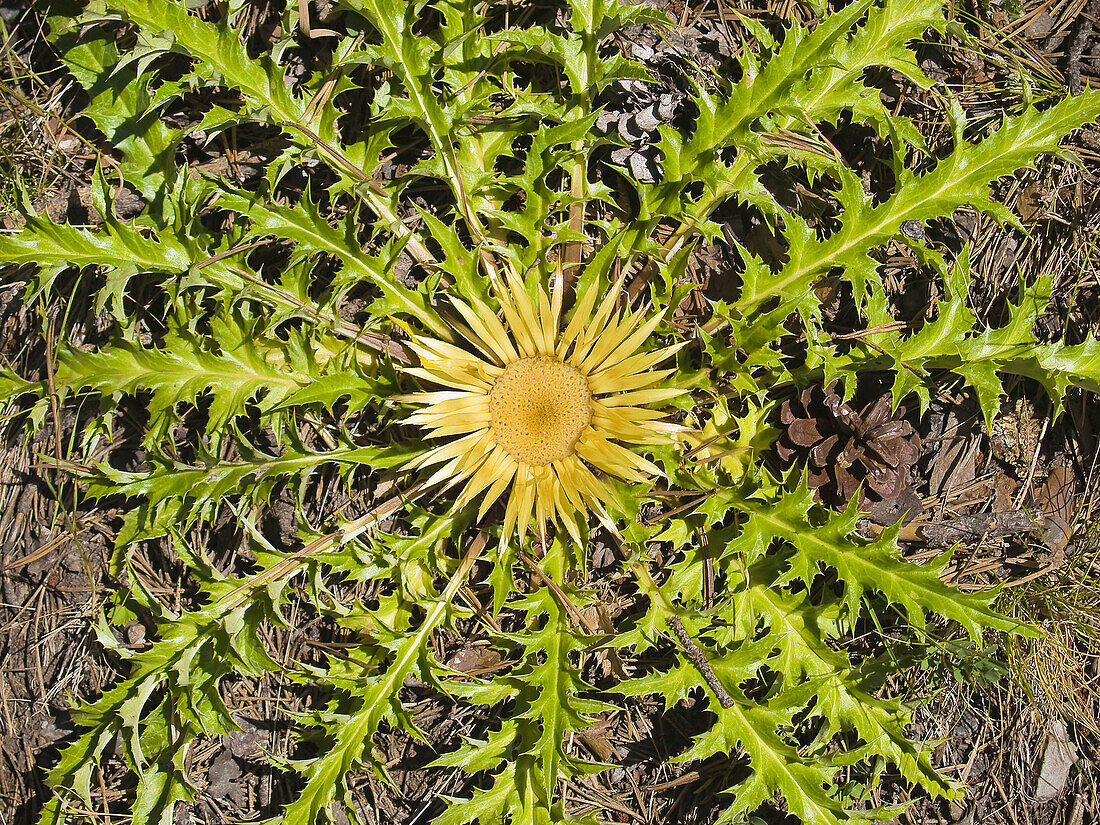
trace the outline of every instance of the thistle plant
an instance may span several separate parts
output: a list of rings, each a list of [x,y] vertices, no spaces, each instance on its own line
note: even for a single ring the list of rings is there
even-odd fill
[[[936,0],[858,0],[779,36],[746,18],[735,80],[692,68],[677,116],[656,126],[657,173],[650,180],[610,160],[619,139],[596,126],[613,89],[656,82],[650,68],[619,53],[614,35],[628,25],[671,25],[648,6],[577,0],[555,7],[389,0],[338,0],[322,32],[288,2],[270,39],[243,38],[241,1],[201,6],[158,0],[52,3],[48,36],[86,99],[100,154],[92,193],[101,224],[58,225],[25,204],[23,228],[0,238],[0,258],[28,281],[27,300],[52,305],[75,276],[95,284],[95,310],[111,323],[108,339],[92,343],[70,328],[43,380],[4,368],[0,388],[29,405],[32,426],[57,402],[83,410],[65,465],[86,498],[120,513],[111,571],[120,585],[95,633],[105,655],[125,664],[125,678],[71,713],[78,730],[51,770],[43,823],[90,821],[116,803],[138,822],[167,822],[204,792],[191,757],[236,729],[231,688],[264,678],[312,704],[276,720],[295,734],[291,751],[264,756],[290,789],[263,813],[283,823],[357,822],[356,777],[387,774],[378,736],[412,736],[465,779],[431,810],[435,825],[592,821],[561,789],[602,779],[579,734],[652,696],[670,712],[690,699],[707,707],[676,762],[724,764],[721,822],[739,822],[771,802],[811,825],[888,817],[898,809],[873,807],[869,793],[887,774],[919,794],[960,794],[906,731],[910,711],[878,690],[896,664],[888,644],[856,654],[843,643],[877,622],[924,633],[929,620],[954,623],[977,644],[986,630],[1020,630],[990,607],[992,592],[959,592],[940,581],[946,559],[920,567],[900,558],[894,529],[870,540],[857,533],[858,503],[838,512],[816,502],[800,466],[784,474],[769,456],[780,405],[810,384],[836,385],[849,397],[862,373],[892,376],[892,402],[924,403],[944,375],[967,382],[992,417],[1008,375],[1038,379],[1057,404],[1070,387],[1100,391],[1100,344],[1039,344],[1031,330],[1050,293],[1049,281],[1024,284],[1004,326],[982,328],[967,303],[968,260],[900,230],[968,207],[1014,223],[989,188],[1100,115],[1097,93],[1027,106],[977,135],[945,89],[938,92],[954,138],[933,152],[915,123],[888,107],[872,80],[887,73],[916,89],[930,89],[913,50],[947,26]],[[901,244],[944,295],[928,320],[893,316],[881,274],[883,248]],[[695,249],[720,242],[738,263],[701,318],[678,318]],[[822,126],[845,121],[872,130],[891,176],[877,193],[827,140]],[[475,709],[487,723],[462,741],[434,739],[410,708],[423,691],[454,709]],[[827,333],[814,284],[831,275],[850,285],[854,335]],[[502,654],[491,672],[467,674],[436,654],[451,632]],[[186,598],[171,603],[143,574],[154,551],[177,566]],[[339,640],[307,658],[278,655],[274,639],[324,628]],[[275,496],[294,502],[296,541],[281,543],[261,526]],[[781,249],[772,259],[719,216],[755,214]],[[119,803],[92,792],[108,771],[133,774]],[[157,630],[148,646],[129,646],[115,631],[135,619]],[[775,179],[808,181],[828,211],[775,188]],[[124,222],[112,206],[121,187],[143,199],[141,214]],[[139,451],[117,414],[122,398],[141,410]],[[249,180],[232,167],[235,152],[250,151],[261,171]],[[222,173],[193,159],[220,145],[230,168]],[[587,617],[615,590],[608,631]],[[609,673],[593,668],[595,650],[615,659]],[[616,561],[593,564],[597,543]]]

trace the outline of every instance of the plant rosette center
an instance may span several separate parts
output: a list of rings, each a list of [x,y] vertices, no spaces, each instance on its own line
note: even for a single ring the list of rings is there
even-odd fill
[[[544,466],[572,455],[581,436],[592,420],[591,395],[587,379],[574,367],[550,357],[523,358],[508,365],[495,383],[489,395],[491,426],[500,446],[517,461],[534,466]]]

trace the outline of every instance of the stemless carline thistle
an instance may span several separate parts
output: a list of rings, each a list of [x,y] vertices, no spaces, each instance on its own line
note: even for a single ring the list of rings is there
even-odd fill
[[[505,320],[479,299],[450,299],[461,320],[454,319],[451,326],[471,347],[415,335],[410,345],[422,364],[404,371],[421,379],[450,389],[402,395],[400,400],[424,406],[406,421],[427,428],[430,438],[450,438],[410,462],[409,468],[438,467],[427,483],[447,482],[450,487],[465,482],[454,505],[460,509],[484,492],[477,517],[479,521],[510,486],[500,540],[502,549],[515,531],[522,535],[534,514],[541,535],[549,519],[562,524],[576,542],[582,542],[575,515],[591,512],[613,529],[607,510],[614,500],[599,472],[635,483],[661,473],[653,463],[624,446],[659,444],[680,428],[649,407],[683,393],[680,389],[655,387],[675,371],[652,369],[684,344],[639,352],[661,321],[661,314],[646,318],[646,310],[616,312],[622,281],[617,281],[598,304],[597,279],[579,296],[567,326],[562,330],[563,278],[555,277],[550,295],[540,284],[533,299],[519,276],[509,272],[506,285],[495,278],[492,286]]]

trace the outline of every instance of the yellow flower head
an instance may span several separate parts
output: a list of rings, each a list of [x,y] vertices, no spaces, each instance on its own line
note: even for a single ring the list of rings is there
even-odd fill
[[[615,312],[621,280],[598,303],[595,283],[580,296],[565,329],[561,329],[562,301],[561,277],[555,279],[552,297],[540,286],[533,301],[519,278],[512,273],[506,286],[493,284],[505,321],[481,301],[451,300],[464,321],[451,324],[471,348],[416,335],[411,345],[422,365],[405,371],[422,379],[451,389],[407,395],[399,399],[424,406],[406,421],[426,428],[431,438],[451,438],[409,463],[413,469],[439,465],[428,483],[449,480],[451,486],[465,482],[455,505],[461,508],[484,492],[477,520],[510,488],[500,542],[502,548],[516,530],[522,535],[534,514],[541,534],[548,519],[562,523],[576,542],[581,542],[574,516],[593,511],[607,526],[613,526],[605,508],[612,495],[596,471],[629,481],[641,481],[660,472],[652,463],[623,446],[660,443],[679,427],[659,420],[663,414],[646,407],[680,394],[682,390],[653,387],[675,371],[651,369],[678,349],[680,345],[649,352],[637,352],[662,320],[658,314],[646,320],[644,308],[628,314]]]

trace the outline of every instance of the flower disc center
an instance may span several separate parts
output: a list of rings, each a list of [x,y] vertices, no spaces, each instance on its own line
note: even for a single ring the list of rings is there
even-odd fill
[[[591,395],[586,378],[574,368],[551,357],[542,356],[524,358],[509,364],[497,380],[489,396],[492,429],[499,444],[517,461],[536,466],[543,466],[571,455],[581,434],[591,421]]]

